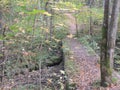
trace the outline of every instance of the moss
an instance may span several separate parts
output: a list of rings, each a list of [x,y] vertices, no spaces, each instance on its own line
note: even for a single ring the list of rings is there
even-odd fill
[[[117,83],[118,79],[114,77],[112,77],[112,83],[115,84]]]
[[[109,85],[109,83],[108,82],[104,82],[103,85],[103,87],[108,87]]]
[[[108,76],[111,76],[112,74],[112,69],[110,67],[110,61],[108,60],[107,59],[105,63],[106,71],[108,72],[106,72]]]
[[[92,88],[96,88],[100,87],[100,80],[97,80],[95,81],[91,84]]]
[[[73,60],[68,59],[65,63],[65,65],[67,72],[70,72],[67,74],[74,74],[77,70],[77,69]]]
[[[77,86],[76,83],[67,82],[66,86],[66,90],[76,90]]]
[[[46,60],[46,65],[48,66],[52,66],[58,64],[62,61],[62,58],[57,56],[51,56],[50,59]]]

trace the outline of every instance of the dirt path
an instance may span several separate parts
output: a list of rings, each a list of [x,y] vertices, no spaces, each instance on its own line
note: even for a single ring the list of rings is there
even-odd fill
[[[70,47],[70,51],[72,51],[75,64],[75,66],[81,71],[78,71],[76,75],[74,75],[72,79],[73,79],[73,81],[77,83],[77,90],[91,90],[90,88],[90,84],[97,80],[99,80],[100,76],[100,68],[99,66],[101,65],[97,64],[98,57],[94,55],[90,55],[87,51],[85,47],[82,45],[81,45],[79,41],[76,40],[78,39],[72,38],[67,38],[67,42],[69,47]],[[70,34],[74,34],[76,33],[75,20],[73,16],[69,14],[66,14],[69,19],[69,30]]]
[[[77,84],[77,90],[120,90],[120,86],[115,86],[102,89],[103,88],[97,88],[99,89],[95,88],[94,89],[91,87],[91,83],[92,84],[96,81],[100,81],[100,64],[98,64],[99,57],[95,55],[92,54],[92,55],[88,53],[88,50],[86,50],[85,46],[83,46],[79,41],[78,42],[76,38],[72,38],[75,33],[76,35],[76,26],[75,19],[72,15],[67,13],[68,14],[64,14],[68,17],[67,25],[68,23],[69,29],[70,37],[65,39],[68,39],[66,40],[68,44],[68,46],[73,55],[72,54],[72,58],[74,58],[74,62],[76,67],[78,71],[75,75],[72,76],[72,80]]]
[[[70,38],[72,39],[68,39],[68,44],[70,48],[71,52],[72,51],[75,64],[76,68],[79,70],[76,74],[77,75],[74,75],[72,79],[76,84],[77,82],[77,90],[91,90],[90,87],[90,83],[91,85],[94,81],[99,80],[100,74],[99,65],[97,64],[97,60],[98,60],[97,56],[91,55],[89,55],[87,51],[84,47],[85,46],[82,46],[76,39]]]
[[[75,19],[72,15],[67,13],[68,14],[64,14],[68,17],[69,21],[68,19],[67,24],[69,27],[69,33],[72,34],[76,34],[76,30]]]

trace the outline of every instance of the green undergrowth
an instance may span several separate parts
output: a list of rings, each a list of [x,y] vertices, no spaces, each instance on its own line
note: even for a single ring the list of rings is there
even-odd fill
[[[63,47],[64,59],[65,66],[65,70],[67,77],[67,81],[65,82],[67,82],[66,86],[66,90],[74,90],[76,88],[76,84],[75,83],[71,81],[72,79],[70,78],[75,76],[74,75],[79,71],[77,67],[76,68],[76,64],[74,60],[73,53],[70,49],[68,44],[66,39],[65,41],[64,39],[63,43]]]
[[[91,86],[94,88],[99,88],[100,86],[100,80],[97,80],[93,82]]]
[[[115,70],[120,71],[120,32],[118,32],[116,43],[115,53],[115,57],[114,64]]]
[[[72,74],[77,71],[75,70],[77,69],[75,65],[74,59],[71,49],[70,51],[69,45],[68,45],[66,40],[64,40],[63,43],[63,50],[65,61],[65,67],[68,72],[72,72],[68,74]]]
[[[0,40],[4,40],[5,41],[6,53],[5,67],[4,72],[5,74],[9,79],[15,76],[15,75],[24,74],[25,74],[24,69],[28,69],[29,72],[31,72],[35,70],[38,70],[47,66],[52,66],[58,64],[62,61],[62,39],[67,36],[67,31],[65,26],[61,26],[63,22],[59,23],[60,20],[61,22],[62,16],[55,16],[57,17],[54,16],[55,19],[52,30],[52,35],[50,35],[50,31],[49,26],[46,25],[51,22],[45,22],[45,17],[49,19],[51,15],[46,11],[42,10],[37,10],[35,4],[39,3],[35,1],[34,3],[29,3],[29,1],[14,1],[11,7],[13,11],[13,13],[5,13],[6,20],[10,20],[12,22],[8,22],[6,23],[9,28],[5,33],[6,34],[4,38],[4,36],[0,36]],[[1,53],[0,56],[1,57],[3,57]]]
[[[88,35],[81,37],[80,37],[77,39],[81,42],[79,43],[82,43],[88,52],[90,54],[94,54],[92,55],[96,54],[95,50],[99,49],[98,43],[94,40],[93,39],[91,36],[86,36]]]
[[[46,42],[48,41],[43,42],[42,47],[42,49],[40,49],[40,43],[39,38],[38,38],[33,41],[35,42],[29,43],[24,43],[26,45],[24,47],[23,45],[23,43],[20,44],[18,43],[20,42],[15,42],[15,44],[9,44],[9,49],[8,54],[9,56],[7,62],[6,60],[5,68],[6,66],[5,70],[5,74],[10,77],[16,75],[24,73],[22,70],[24,70],[26,67],[30,72],[34,70],[38,70],[40,68],[38,67],[51,66],[61,62],[62,60],[62,55],[61,42],[57,42],[53,40],[52,42]],[[23,47],[19,46],[20,45],[22,45]],[[41,66],[39,65],[41,62]],[[12,49],[13,48],[15,49]]]
[[[20,86],[22,85],[20,85],[15,88],[11,89],[12,90],[27,90],[25,89],[32,90],[39,90],[41,88],[37,85],[29,84],[27,85],[22,86],[24,85]]]

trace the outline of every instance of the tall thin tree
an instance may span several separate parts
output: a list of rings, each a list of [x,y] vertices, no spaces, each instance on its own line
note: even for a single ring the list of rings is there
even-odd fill
[[[113,5],[111,18],[110,22],[110,26],[109,23],[109,17],[110,7],[109,9],[110,5],[110,0],[105,0],[104,15],[103,29],[102,36],[101,52],[101,85],[103,86],[107,86],[111,84],[112,82],[112,75],[113,69],[114,53],[115,43],[117,30],[118,24],[119,9],[120,5],[120,0],[114,0]]]
[[[110,67],[113,68],[114,54],[115,43],[116,39],[116,35],[118,26],[119,14],[120,4],[120,0],[114,0],[113,3],[112,13],[109,27],[108,34],[108,58],[110,62]]]
[[[105,86],[107,81],[106,78],[109,76],[111,76],[111,73],[109,72],[110,64],[109,60],[107,58],[107,33],[109,25],[109,4],[110,0],[105,0],[104,11],[104,17],[102,31],[102,35],[101,50],[101,86]]]

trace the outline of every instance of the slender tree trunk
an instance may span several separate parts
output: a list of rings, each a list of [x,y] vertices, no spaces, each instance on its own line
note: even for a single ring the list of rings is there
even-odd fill
[[[79,34],[78,25],[78,21],[76,16],[75,15],[75,19],[76,29],[76,35],[78,38]],[[77,13],[76,12],[76,14],[77,14]]]
[[[48,26],[49,23],[49,27],[50,37],[50,41],[53,34],[53,11],[49,4],[51,3],[47,2],[46,1],[45,10],[51,14],[51,16],[49,17],[45,16],[46,22]]]
[[[109,1],[111,0],[105,0],[104,11],[104,17],[102,31],[102,35],[101,50],[101,86],[107,86],[106,82],[108,82],[107,79],[107,77],[111,76],[110,69],[109,71],[110,67],[110,62],[107,58],[107,33],[109,25]]]
[[[50,41],[53,34],[53,11],[51,7],[50,14],[51,12],[50,21],[50,28],[49,26],[50,32]]]
[[[0,8],[0,35],[2,32],[2,12]]]
[[[0,7],[0,36],[3,36],[3,32],[2,21],[2,11]],[[2,83],[3,70],[3,65],[0,65],[0,82]],[[0,53],[2,56],[0,58],[0,63],[2,63],[4,58],[3,59],[4,53],[3,54],[2,49],[0,49],[1,50]],[[3,48],[3,41],[1,39],[0,44],[0,48]]]
[[[48,19],[49,19],[48,16],[44,15],[44,17],[46,24],[47,29],[48,27],[48,22],[49,24]],[[48,11],[48,2],[46,2],[45,7],[45,11]],[[48,40],[48,33],[46,33],[45,39]]]
[[[110,6],[110,0],[105,0],[105,4],[104,15],[103,30],[101,49],[101,85],[103,86],[107,86],[111,84],[112,83],[112,79],[113,65],[114,56],[114,52],[116,37],[117,30],[118,24],[119,10],[120,0],[114,0],[113,5],[111,18],[110,22],[110,26],[109,24],[109,20]]]
[[[93,0],[90,0],[89,9],[90,7],[90,11],[89,24],[89,35],[92,35],[93,32],[91,31],[93,31],[92,28],[93,30],[92,25],[92,10],[91,12],[92,4]]]
[[[2,57],[0,59],[0,81],[2,84],[3,86],[4,84],[3,80],[4,76],[4,64],[6,59],[5,54],[5,41],[3,38],[0,42],[1,45],[2,43],[1,48],[1,52],[0,52],[2,55]],[[1,8],[0,11],[0,35],[4,38],[5,38],[6,35],[5,34],[7,28],[4,26],[3,28],[3,12]]]
[[[110,26],[108,32],[108,58],[110,62],[110,67],[113,68],[113,67],[114,63],[113,65],[114,57],[114,50],[115,46],[116,36],[118,25],[119,15],[120,1],[120,0],[114,0],[113,5],[112,13],[110,22]]]

